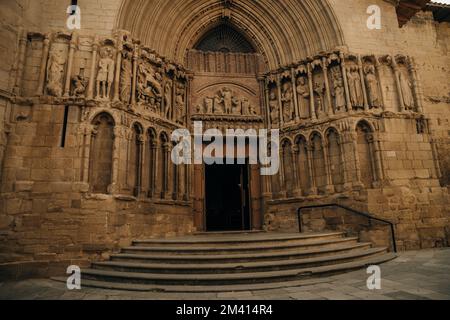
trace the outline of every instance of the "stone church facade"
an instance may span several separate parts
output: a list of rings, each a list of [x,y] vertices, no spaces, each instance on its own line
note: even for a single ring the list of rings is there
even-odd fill
[[[423,10],[399,27],[403,3],[421,1],[337,0],[318,1],[168,0],[80,0],[81,30],[71,31],[66,28],[68,1],[1,0],[0,58],[0,152],[1,170],[0,217],[0,263],[56,263],[104,256],[135,239],[178,236],[200,231],[239,230],[298,231],[296,209],[305,205],[342,203],[395,223],[398,247],[403,250],[447,246],[450,240],[449,184],[450,180],[449,136],[450,132],[449,23],[437,21],[422,1]],[[237,165],[223,168],[200,165],[174,165],[171,161],[172,131],[185,128],[192,132],[194,121],[202,121],[204,129],[280,129],[280,172],[274,176],[261,176],[258,165]],[[341,221],[336,210],[321,210],[318,215],[304,216],[307,229],[317,232]],[[381,29],[369,30],[367,8],[375,3],[381,10]],[[384,241],[384,232],[371,234],[374,241]]]

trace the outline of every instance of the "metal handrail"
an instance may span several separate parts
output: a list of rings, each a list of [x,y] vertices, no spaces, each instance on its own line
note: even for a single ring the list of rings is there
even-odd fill
[[[397,252],[396,239],[394,227],[394,224],[390,221],[375,217],[368,213],[359,211],[349,207],[342,205],[333,203],[333,204],[312,205],[300,207],[297,212],[298,218],[299,231],[301,234],[303,229],[302,216],[302,210],[314,209],[336,207],[344,209],[354,214],[365,217],[369,219],[369,224],[373,220],[381,222],[389,225],[391,230],[391,234],[393,247],[394,252]]]

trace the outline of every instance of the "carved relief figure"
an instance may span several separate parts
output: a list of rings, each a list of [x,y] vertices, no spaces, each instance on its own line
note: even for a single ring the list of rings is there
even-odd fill
[[[233,96],[232,99],[232,106],[233,104],[232,110],[232,114],[237,115],[241,115],[243,114],[243,110],[242,105],[239,99]]]
[[[402,91],[403,100],[403,104],[404,104],[406,110],[413,110],[414,108],[414,100],[412,92],[412,85],[408,77],[404,72],[400,71],[399,74],[401,91]]]
[[[115,64],[112,58],[113,54],[111,48],[105,46],[100,52],[100,58],[98,66],[99,67],[97,75],[97,99],[108,99],[110,95],[111,90],[114,78],[114,70]]]
[[[379,86],[378,81],[376,75],[375,68],[373,65],[369,65],[365,67],[365,78],[370,107],[374,108],[378,108],[381,104],[381,98],[379,92]]]
[[[49,95],[58,97],[62,95],[62,85],[64,73],[65,58],[63,56],[62,52],[58,50],[53,50],[50,54],[50,56],[47,71],[47,92]]]
[[[223,101],[223,99],[218,95],[220,94],[216,94],[214,97],[214,113],[217,114],[224,114],[225,112]]]
[[[127,104],[130,103],[131,94],[132,78],[132,61],[131,63],[132,56],[132,52],[125,50],[122,54],[121,72],[120,87],[120,99],[122,102]]]
[[[297,94],[300,112],[300,118],[305,119],[310,117],[310,113],[309,98],[310,98],[309,87],[306,77],[302,76],[301,76],[297,78],[296,83],[297,84],[296,89]]]
[[[168,119],[172,119],[173,115],[172,95],[172,89],[173,83],[171,80],[167,80],[165,84],[164,95],[165,116]]]
[[[353,108],[354,107],[361,107],[364,105],[364,101],[363,94],[361,86],[361,79],[359,73],[358,67],[356,66],[352,66],[347,69],[348,84],[349,86],[350,96]]]
[[[185,86],[182,82],[178,82],[176,86],[175,99],[175,105],[176,111],[175,109],[176,117],[176,121],[181,124],[184,123],[185,109]]]
[[[73,90],[72,95],[76,97],[83,97],[86,91],[87,82],[83,75],[79,74],[81,75],[73,76],[72,78],[72,82]]]
[[[162,78],[160,74],[154,71],[153,68],[145,63],[140,63],[138,70],[138,77],[137,84],[138,98],[139,102],[149,103],[153,107],[157,107],[162,97],[162,87],[161,82]]]
[[[231,114],[232,112],[232,103],[233,105],[232,97],[232,93],[230,89],[225,87],[221,91],[222,100],[224,105],[225,113],[227,114]]]
[[[271,121],[273,125],[278,125],[280,120],[279,116],[279,110],[277,94],[276,95],[275,89],[271,89],[269,96],[269,104]]]
[[[242,114],[245,115],[257,115],[257,113],[254,107],[252,106],[247,98],[243,98],[242,101]]]
[[[293,105],[293,97],[292,86],[290,82],[285,82],[283,85],[282,95],[281,100],[283,104],[283,116],[284,122],[288,123],[294,120],[295,115],[295,111]]]
[[[333,89],[332,96],[334,97],[335,107],[336,112],[340,112],[344,110],[345,108],[346,103],[345,99],[344,82],[341,74],[338,68],[334,69],[332,69],[332,80],[334,91]]]
[[[209,97],[204,99],[204,104],[206,108],[206,114],[213,114],[214,112],[214,97]]]

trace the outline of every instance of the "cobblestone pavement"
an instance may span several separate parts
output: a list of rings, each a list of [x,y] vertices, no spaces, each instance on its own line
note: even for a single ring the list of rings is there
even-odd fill
[[[442,249],[415,251],[400,253],[398,258],[381,266],[382,276],[382,289],[371,291],[367,289],[366,283],[368,276],[364,270],[329,277],[326,282],[302,287],[293,287],[273,290],[238,292],[185,294],[181,293],[132,292],[84,288],[78,291],[69,291],[65,288],[65,284],[46,279],[36,279],[17,282],[10,282],[0,283],[0,299],[52,299],[121,300],[136,299],[149,300],[222,300],[330,300],[417,300],[421,299],[444,300],[450,300],[450,248]]]

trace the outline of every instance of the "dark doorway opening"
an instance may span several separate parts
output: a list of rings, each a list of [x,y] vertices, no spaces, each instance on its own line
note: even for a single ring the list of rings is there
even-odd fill
[[[206,194],[206,227],[207,231],[229,231],[250,230],[251,221],[250,220],[250,209],[249,170],[248,165],[227,165],[206,165],[205,172]]]

